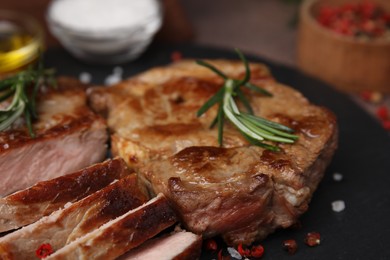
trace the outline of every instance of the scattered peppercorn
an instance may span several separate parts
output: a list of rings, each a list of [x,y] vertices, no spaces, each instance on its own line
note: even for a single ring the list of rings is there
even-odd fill
[[[316,232],[308,232],[306,236],[304,241],[307,245],[311,247],[318,246],[320,244],[321,240],[320,233]]]
[[[371,91],[367,90],[360,93],[360,97],[365,101],[370,103],[375,104],[376,108],[373,113],[379,120],[385,130],[390,131],[390,112],[389,107],[387,103],[387,99],[385,100],[382,93],[375,91]]]
[[[204,241],[204,245],[205,249],[209,250],[210,251],[217,251],[218,249],[218,245],[215,240],[211,239],[208,239]]]
[[[382,93],[377,91],[369,91],[367,90],[362,92],[361,91],[360,95],[363,100],[367,102],[373,103],[374,104],[378,104],[382,102],[384,98]]]
[[[289,255],[294,255],[296,252],[298,248],[297,242],[293,239],[291,239],[283,241],[283,248],[287,251]]]
[[[369,102],[371,101],[372,93],[372,91],[371,91],[365,90],[367,91],[362,91],[360,94],[361,97],[364,101]]]
[[[325,27],[339,34],[357,37],[374,38],[385,37],[389,31],[390,19],[390,13],[386,12],[383,8],[371,2],[366,1],[356,4],[344,4],[340,6],[325,6],[321,7],[316,20]]]
[[[257,258],[261,258],[263,256],[264,252],[264,247],[262,245],[258,245],[256,246],[252,246],[251,251],[251,253],[250,253],[252,257]]]
[[[376,113],[379,118],[380,119],[384,121],[388,119],[389,119],[389,112],[387,107],[383,105],[379,107],[378,107],[376,111]]]
[[[241,256],[245,257],[249,257],[251,254],[250,250],[246,248],[247,249],[244,249],[242,244],[240,243],[237,248],[237,250]]]
[[[53,253],[53,249],[51,245],[48,243],[47,243],[39,246],[39,247],[36,251],[36,256],[41,259],[48,257],[49,255]]]
[[[386,130],[390,131],[390,119],[388,120],[383,121],[383,126]]]

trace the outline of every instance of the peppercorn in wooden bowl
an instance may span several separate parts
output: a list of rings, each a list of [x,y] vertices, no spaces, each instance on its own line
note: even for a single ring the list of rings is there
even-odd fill
[[[390,93],[390,0],[372,0],[368,1],[358,0],[305,0],[301,6],[297,50],[298,66],[309,75],[315,76],[331,84],[340,90],[348,92],[360,92],[364,90],[373,90]]]

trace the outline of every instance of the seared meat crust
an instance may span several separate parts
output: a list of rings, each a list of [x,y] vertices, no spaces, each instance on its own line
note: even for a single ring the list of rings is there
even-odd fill
[[[170,206],[167,199],[161,194],[160,194],[139,207],[127,212],[115,219],[108,222],[99,228],[92,231],[65,246],[48,257],[47,260],[56,259],[85,259],[108,260],[115,259],[129,250],[138,246],[144,242],[162,231],[177,222],[177,218],[174,212]]]
[[[33,223],[42,217],[48,215],[62,207],[69,202],[75,202],[103,188],[113,182],[131,174],[122,158],[114,158],[114,159],[93,165],[76,172],[62,176],[46,181],[40,182],[29,188],[12,194],[6,197],[0,199],[0,232],[2,232],[18,228],[25,225]]]
[[[52,246],[53,250],[57,250],[85,235],[96,230],[101,226],[110,221],[117,218],[129,211],[140,206],[146,202],[148,198],[144,193],[144,189],[138,185],[137,175],[132,174],[117,181],[83,199],[54,212],[50,215],[42,218],[38,221],[0,238],[0,259],[30,259],[41,244],[48,243]]]
[[[150,70],[108,89],[98,88],[91,90],[90,95],[91,104],[96,111],[106,116],[112,136],[113,153],[124,158],[126,162],[138,172],[153,193],[163,192],[175,207],[187,229],[196,233],[202,233],[205,237],[221,234],[229,244],[249,244],[258,239],[262,239],[277,228],[281,227],[285,228],[295,223],[300,215],[307,210],[309,201],[336,149],[338,132],[336,120],[333,114],[326,109],[312,104],[296,90],[275,82],[265,66],[258,64],[251,64],[251,83],[265,87],[274,97],[267,97],[248,91],[255,114],[276,122],[282,123],[294,129],[299,138],[295,144],[278,144],[282,151],[278,153],[267,151],[259,147],[249,145],[241,135],[233,126],[226,122],[224,133],[224,147],[218,147],[217,138],[217,129],[208,128],[216,114],[217,106],[211,109],[200,118],[196,118],[196,112],[222,85],[222,80],[208,70],[197,65],[192,61],[181,61],[168,66]],[[243,78],[244,68],[240,62],[215,60],[210,62],[232,78]]]

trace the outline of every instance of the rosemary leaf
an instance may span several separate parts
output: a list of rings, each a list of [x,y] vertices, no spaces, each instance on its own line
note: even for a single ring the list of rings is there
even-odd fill
[[[247,115],[243,114],[239,115],[241,116],[248,119],[254,124],[258,126],[258,127],[270,132],[275,135],[277,135],[281,136],[295,140],[298,139],[298,136],[291,134],[278,130],[275,128],[270,127],[263,123],[261,123],[257,120],[249,118]],[[268,121],[272,123],[274,122]]]
[[[236,106],[232,97],[232,93],[234,85],[232,80],[227,80],[225,86],[226,89],[223,101],[223,110],[227,118],[240,130],[246,134],[250,137],[259,140],[264,140],[264,138],[256,133],[253,132],[246,126],[239,121],[235,115],[239,113],[237,106]]]
[[[238,115],[240,120],[251,130],[256,133],[257,133],[267,140],[285,143],[294,143],[294,140],[292,139],[281,137],[276,135],[270,131],[265,130],[260,127],[254,123],[253,122],[253,121],[246,119],[246,118],[239,115]]]
[[[10,113],[8,115],[5,119],[0,122],[0,131],[7,129],[16,119],[22,115],[25,107],[25,105],[22,100],[15,108],[14,106],[14,110]]]
[[[0,91],[6,90],[9,89],[9,85],[13,83],[16,79],[16,77],[14,76],[11,77],[0,81]]]
[[[266,90],[255,85],[249,82],[248,82],[243,85],[243,86],[247,88],[260,94],[262,94],[266,96],[270,97],[274,96],[271,93]]]
[[[11,97],[14,93],[14,90],[12,89],[7,90],[9,91],[5,91],[5,93],[2,93],[4,94],[0,96],[0,102],[2,102],[6,100]]]
[[[224,117],[223,106],[222,102],[219,104],[217,117],[218,125],[218,142],[221,147],[223,144],[223,135]]]
[[[213,96],[207,101],[206,102],[197,112],[197,116],[199,117],[206,112],[206,111],[217,103],[221,101],[223,97],[224,93],[224,88],[220,88],[217,93]]]
[[[266,149],[269,150],[277,152],[281,150],[280,149],[279,147],[268,144],[265,143],[254,139],[246,135],[245,133],[241,132],[242,134],[245,138],[250,144],[258,146]]]
[[[30,110],[29,109],[25,109],[24,112],[26,124],[27,127],[30,135],[33,138],[35,138],[35,134],[32,127],[31,116]]]
[[[244,106],[249,114],[253,114],[253,110],[248,100],[242,92],[241,88],[236,90],[237,95],[241,102]]]
[[[267,120],[263,118],[258,117],[248,114],[242,113],[243,115],[248,117],[254,120],[259,122],[259,124],[263,124],[276,129],[290,133],[293,133],[294,131],[294,130],[284,125],[274,122]]]
[[[245,71],[246,72],[244,78],[238,82],[237,87],[241,87],[239,86],[243,85],[249,81],[251,74],[250,67],[249,69],[249,64],[247,60],[240,50],[236,48],[235,50],[241,60],[244,63]]]
[[[298,137],[292,134],[294,130],[286,126],[253,115],[253,110],[249,101],[240,87],[242,86],[269,97],[273,95],[265,90],[249,82],[251,73],[248,61],[240,51],[236,49],[238,55],[244,64],[245,70],[245,74],[244,78],[240,80],[228,78],[226,75],[209,63],[202,61],[197,61],[198,64],[208,68],[225,80],[223,85],[214,96],[211,97],[197,112],[197,116],[200,116],[217,103],[219,103],[218,111],[209,128],[211,128],[218,124],[218,142],[221,147],[223,144],[223,130],[225,117],[235,126],[250,143],[273,151],[280,151],[280,148],[264,142],[269,141],[293,144]],[[235,96],[239,99],[248,113],[241,113],[235,102]]]
[[[35,137],[32,125],[32,120],[37,118],[36,107],[36,99],[41,83],[53,80],[53,70],[47,70],[43,69],[43,65],[41,61],[37,67],[30,66],[27,70],[19,72],[16,74],[0,81],[0,90],[1,94],[0,99],[0,103],[12,98],[12,100],[5,109],[0,109],[0,131],[5,130],[23,114],[24,114],[25,122],[29,133],[31,137]],[[33,86],[32,93],[28,92],[26,88]]]
[[[196,62],[197,64],[208,68],[221,77],[226,80],[227,79],[229,78],[225,75],[225,74],[215,67],[209,63],[201,60],[197,60]]]
[[[218,113],[213,120],[209,127],[210,129],[214,128],[215,124],[216,125],[218,121]]]

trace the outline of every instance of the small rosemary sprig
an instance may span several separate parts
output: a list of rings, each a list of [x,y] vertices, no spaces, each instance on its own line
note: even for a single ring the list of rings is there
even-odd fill
[[[224,79],[224,83],[217,93],[208,100],[197,112],[198,117],[205,113],[208,109],[217,104],[219,105],[217,115],[210,126],[211,128],[218,124],[218,141],[221,147],[223,143],[223,133],[224,119],[227,118],[232,124],[236,126],[246,139],[252,144],[274,151],[280,151],[279,147],[270,144],[264,143],[265,140],[284,143],[294,143],[298,136],[292,134],[294,130],[286,126],[253,115],[253,110],[241,87],[245,87],[251,90],[269,97],[273,96],[269,92],[249,82],[251,74],[248,61],[240,51],[236,49],[238,55],[244,64],[246,72],[244,78],[240,80],[232,79],[216,68],[212,65],[202,60],[198,60],[197,64],[208,68],[219,76]],[[235,96],[239,99],[247,111],[247,113],[240,111],[235,101]]]
[[[35,134],[32,125],[32,121],[38,118],[36,103],[36,99],[40,86],[46,83],[51,86],[55,86],[54,71],[53,69],[44,69],[42,61],[40,61],[35,67],[31,66],[27,69],[5,79],[0,81],[0,103],[5,101],[12,97],[12,100],[6,108],[0,110],[0,132],[6,129],[14,123],[20,116],[24,115],[25,122],[31,137],[34,138]]]

